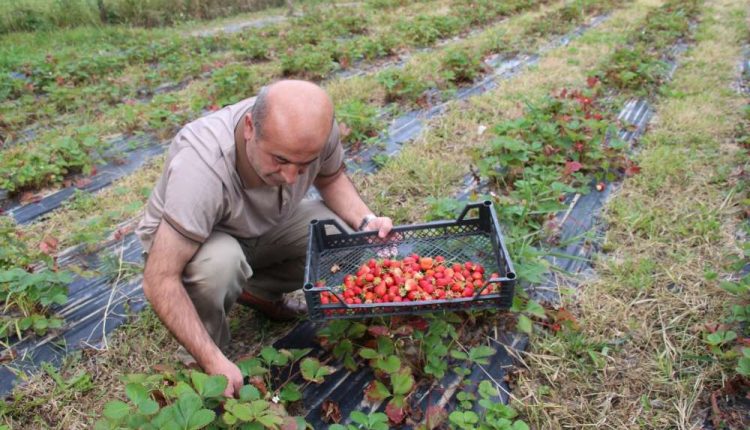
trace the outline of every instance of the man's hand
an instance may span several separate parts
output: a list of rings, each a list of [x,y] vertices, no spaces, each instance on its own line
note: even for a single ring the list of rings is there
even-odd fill
[[[392,220],[388,217],[376,217],[366,224],[363,230],[366,231],[378,231],[378,235],[381,239],[385,239],[390,232],[393,226]]]
[[[239,368],[235,364],[225,357],[223,359],[214,361],[207,365],[204,369],[209,375],[222,375],[226,377],[228,381],[227,387],[224,392],[224,395],[229,398],[238,396],[240,390],[243,385],[243,377]]]

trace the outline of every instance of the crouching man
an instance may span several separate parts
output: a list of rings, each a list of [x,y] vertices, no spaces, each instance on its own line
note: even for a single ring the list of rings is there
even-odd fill
[[[323,89],[310,82],[285,80],[264,87],[258,95],[222,109],[184,126],[172,140],[163,173],[149,198],[144,217],[136,231],[146,253],[143,289],[156,314],[199,366],[207,373],[226,376],[229,382],[225,395],[233,396],[242,384],[241,370],[221,352],[231,341],[227,314],[235,302],[251,306],[274,320],[291,320],[306,313],[305,302],[289,300],[285,294],[301,288],[303,281],[309,220],[334,218],[356,230],[376,230],[384,238],[392,228],[392,219],[373,215],[344,172],[344,157],[332,102]],[[318,189],[323,201],[304,199],[313,184]]]

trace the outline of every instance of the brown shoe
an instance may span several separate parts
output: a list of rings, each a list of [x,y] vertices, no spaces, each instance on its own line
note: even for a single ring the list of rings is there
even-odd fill
[[[299,318],[307,314],[308,309],[305,300],[297,300],[286,295],[281,299],[274,301],[265,300],[253,295],[246,291],[243,291],[237,300],[237,303],[244,305],[259,311],[273,321],[291,321]]]

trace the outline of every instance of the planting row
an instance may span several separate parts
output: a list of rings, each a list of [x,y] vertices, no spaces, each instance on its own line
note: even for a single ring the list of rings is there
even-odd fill
[[[31,149],[27,147],[6,153],[7,157],[0,166],[0,176],[4,177],[5,186],[9,189],[17,189],[50,182],[59,182],[70,170],[79,170],[90,171],[96,160],[91,158],[100,152],[96,147],[101,144],[96,138],[96,134],[104,134],[100,127],[87,127],[71,130],[74,136],[61,137],[58,129],[56,137],[52,137],[54,144]],[[351,131],[345,139],[350,143],[357,143],[376,134],[383,122],[379,120],[376,109],[355,98],[345,94],[350,99],[337,102],[337,113],[342,122],[346,124]],[[170,129],[188,120],[185,115],[192,110],[190,106],[193,100],[202,96],[204,90],[200,88],[192,94],[186,94],[180,100],[177,96],[162,97],[158,100],[168,100],[172,103],[166,111],[156,110],[156,115],[168,114],[163,118],[167,125],[161,124],[161,130]],[[122,111],[123,115],[105,118],[108,120],[113,119],[118,123],[128,124],[129,129],[148,129],[151,122],[147,105],[124,105]],[[396,81],[390,72],[381,77],[384,87],[390,83],[412,85],[407,82]],[[444,68],[448,74],[455,70],[461,74],[462,65],[446,61]]]
[[[180,94],[160,94],[145,104],[134,102],[121,105],[108,112],[91,126],[69,126],[42,134],[23,148],[12,148],[7,151],[0,167],[0,187],[12,192],[49,183],[59,183],[68,173],[80,171],[88,172],[105,149],[106,143],[100,138],[117,131],[131,132],[136,130],[153,132],[166,137],[177,127],[209,107],[216,108],[218,99],[225,103],[235,102],[260,82],[266,82],[278,76],[278,66],[270,63],[251,67],[240,65],[230,65],[215,72],[215,78]],[[519,1],[515,8],[529,7],[532,3]],[[292,58],[305,58],[306,52]],[[356,106],[348,108],[357,113]],[[244,88],[240,95],[237,88]]]
[[[319,9],[291,22],[231,35],[224,34],[206,38],[169,38],[143,43],[145,37],[153,38],[150,32],[130,39],[124,49],[118,41],[113,41],[106,55],[101,55],[103,49],[100,45],[94,52],[80,59],[63,57],[58,53],[46,55],[31,63],[25,56],[23,64],[8,64],[6,72],[17,79],[3,80],[5,97],[18,102],[2,104],[6,134],[16,134],[25,124],[54,118],[60,114],[101,112],[103,108],[139,98],[166,84],[210,76],[216,85],[232,94],[224,94],[219,91],[211,97],[212,103],[222,105],[241,86],[258,82],[257,70],[247,67],[252,63],[270,61],[277,64],[282,75],[320,79],[335,68],[346,68],[359,59],[370,60],[392,54],[398,49],[430,45],[438,39],[453,36],[478,23],[468,18],[456,18],[439,14],[418,14],[412,18],[404,18],[392,12],[365,13],[342,9],[323,11]],[[503,6],[487,12],[480,23],[486,23],[512,11],[511,7]],[[458,16],[465,16],[465,6],[460,1],[450,5],[450,10]],[[45,96],[46,109],[39,111],[38,96]],[[77,50],[73,55],[78,56],[83,51]],[[251,69],[243,73],[238,68]],[[400,11],[409,15],[408,9]]]
[[[670,2],[650,13],[643,24],[628,41],[629,46],[617,49],[612,55],[602,60],[598,68],[590,72],[586,84],[579,88],[559,90],[540,100],[528,102],[524,115],[519,118],[498,124],[492,129],[496,136],[475,158],[480,176],[491,183],[495,192],[503,197],[504,204],[500,205],[499,215],[503,224],[518,228],[525,225],[522,235],[535,234],[545,231],[545,222],[549,215],[561,210],[560,197],[565,192],[589,193],[593,188],[599,190],[619,174],[631,175],[638,172],[638,168],[625,154],[625,143],[616,138],[616,128],[627,128],[627,124],[618,124],[615,114],[619,97],[602,98],[606,95],[618,94],[627,97],[630,89],[648,89],[650,94],[667,79],[671,67],[665,60],[669,48],[688,35],[689,24],[697,15],[701,1],[695,0],[688,2]],[[632,52],[644,55],[632,61],[624,61]],[[648,43],[641,38],[644,33],[649,35]],[[645,62],[655,67],[641,67]],[[638,82],[638,86],[630,86],[632,82]]]
[[[330,423],[330,429],[389,429],[405,424],[422,428],[432,428],[448,424],[461,429],[529,429],[513,409],[502,403],[504,386],[480,372],[483,367],[494,369],[490,359],[496,352],[473,328],[479,325],[478,319],[466,320],[452,313],[439,318],[394,319],[387,323],[370,325],[337,321],[317,332],[315,348],[291,349],[264,347],[256,357],[240,360],[238,366],[249,382],[238,391],[239,400],[226,397],[226,379],[222,376],[209,376],[196,372],[178,371],[152,375],[130,375],[125,379],[128,402],[117,400],[107,403],[96,428],[158,428],[161,422],[173,421],[197,428],[214,425],[229,428],[238,428],[249,425],[253,428],[304,428],[309,425],[318,428]],[[330,385],[327,380],[340,378],[342,369],[350,374],[367,373],[376,376],[360,392],[352,393],[353,398],[374,412],[352,411],[349,417],[343,415],[343,407],[329,397],[305,401],[305,397],[320,393],[316,386]],[[436,384],[450,388],[450,393],[428,396]],[[442,398],[446,394],[453,401],[449,409]],[[329,361],[334,357],[343,365],[332,366]],[[302,411],[302,416],[293,416],[289,410]],[[326,360],[314,353],[330,355]],[[458,385],[462,386],[462,393],[454,392]],[[316,410],[307,410],[317,404]]]

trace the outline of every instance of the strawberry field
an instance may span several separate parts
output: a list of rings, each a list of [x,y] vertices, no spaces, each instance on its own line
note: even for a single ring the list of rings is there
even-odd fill
[[[750,427],[750,291],[748,234],[750,209],[750,36],[747,3],[733,0],[450,0],[329,2],[296,1],[293,15],[281,7],[214,20],[173,24],[163,15],[151,28],[113,24],[0,34],[0,318],[0,429],[54,428],[437,429],[679,428],[742,429]],[[169,140],[181,125],[254,94],[262,86],[281,77],[317,81],[333,98],[346,152],[347,172],[371,208],[405,226],[477,216],[483,209],[463,210],[471,202],[490,203],[513,266],[497,267],[481,252],[472,260],[457,251],[477,245],[468,240],[443,249],[426,247],[397,255],[375,255],[343,265],[329,263],[304,293],[314,299],[320,318],[274,324],[255,311],[236,305],[230,316],[233,342],[227,355],[240,367],[246,382],[237,399],[223,397],[227,379],[184,367],[177,358],[177,344],[143,298],[141,247],[132,233],[162,168]],[[514,292],[504,301],[491,301],[506,290],[506,271],[513,274]]]

